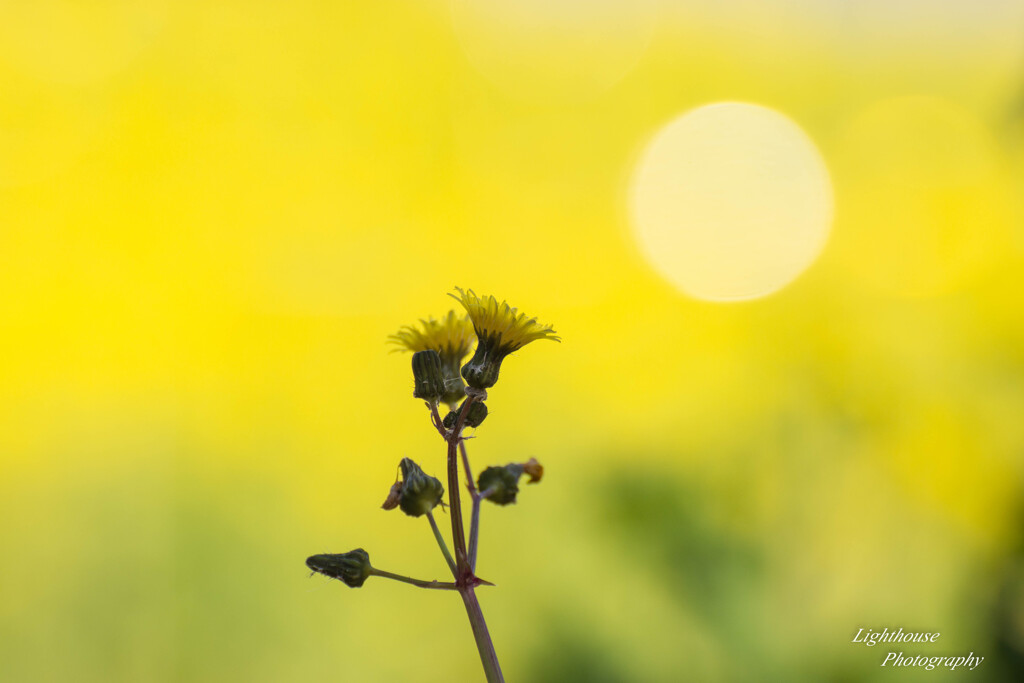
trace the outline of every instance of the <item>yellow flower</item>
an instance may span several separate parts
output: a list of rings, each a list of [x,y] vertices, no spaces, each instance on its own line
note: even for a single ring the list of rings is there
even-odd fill
[[[446,393],[442,399],[452,407],[463,398],[465,386],[460,375],[460,367],[464,359],[472,349],[475,338],[473,326],[466,316],[458,316],[454,311],[450,311],[438,321],[433,318],[421,319],[418,326],[404,326],[395,334],[389,336],[390,343],[397,345],[396,351],[410,351],[414,353],[429,350],[435,350],[440,357],[445,380]]]
[[[449,294],[461,303],[468,313],[477,337],[477,347],[474,356],[462,369],[462,375],[470,386],[480,389],[487,389],[497,382],[501,362],[509,354],[536,340],[545,339],[560,341],[551,327],[539,323],[536,318],[528,317],[504,301],[500,302],[493,296],[480,297],[471,290],[466,291],[456,287],[459,295]]]
[[[388,336],[392,343],[402,346],[398,351],[405,350],[414,352],[435,349],[442,357],[446,355],[457,357],[459,362],[468,354],[472,347],[475,337],[472,324],[466,316],[458,316],[454,310],[439,320],[433,318],[421,319],[419,328],[412,326],[403,326],[396,334]]]

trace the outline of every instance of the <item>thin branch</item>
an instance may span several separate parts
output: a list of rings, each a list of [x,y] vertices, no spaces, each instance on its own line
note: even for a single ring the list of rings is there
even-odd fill
[[[448,437],[447,430],[443,427],[443,422],[439,414],[438,408],[436,403],[430,404],[431,414],[431,420],[441,437],[447,439]]]
[[[451,571],[454,577],[458,577],[456,564],[438,527],[432,512],[427,512],[426,515],[430,524],[431,528],[440,548]]]
[[[476,562],[478,546],[478,538],[480,526],[480,513],[482,505],[482,500],[487,498],[494,493],[495,489],[492,487],[483,492],[474,491],[469,548],[469,560],[472,571],[476,572]]]
[[[472,502],[470,533],[468,548],[468,554],[470,569],[475,573],[479,531],[479,522],[481,502],[481,498],[475,485],[464,441],[460,439],[459,447],[467,480],[467,487],[471,496]]]
[[[373,568],[371,568],[370,575],[387,578],[406,583],[419,587],[428,589],[447,590],[458,590],[458,586],[454,583],[450,582],[426,581],[412,578]]]
[[[474,477],[473,476],[468,458],[467,451],[465,446],[464,439],[459,439],[459,447],[467,481],[466,485],[472,497],[476,498],[477,494]]]
[[[447,443],[448,478],[449,490],[449,502],[457,568],[457,582],[465,580],[470,572],[467,555],[465,533],[463,524],[459,488],[458,464],[457,447],[469,409],[476,397],[468,394],[462,405],[452,430],[446,435]]]

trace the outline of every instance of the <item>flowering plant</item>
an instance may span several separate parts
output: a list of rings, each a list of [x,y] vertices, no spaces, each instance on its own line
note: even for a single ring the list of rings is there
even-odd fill
[[[400,463],[401,478],[393,484],[382,507],[386,510],[398,508],[411,517],[426,517],[454,579],[450,582],[426,581],[388,572],[372,566],[368,553],[361,548],[340,554],[318,554],[306,559],[308,568],[357,589],[371,576],[389,578],[423,588],[457,591],[463,600],[488,683],[503,682],[502,673],[475,590],[479,585],[493,585],[476,575],[481,502],[486,500],[502,506],[515,502],[521,477],[526,474],[530,484],[540,482],[544,469],[533,457],[527,462],[487,467],[474,483],[463,430],[478,427],[487,418],[487,391],[497,383],[501,363],[508,355],[539,339],[559,340],[553,329],[522,313],[504,301],[456,288],[458,295],[450,294],[465,308],[465,316],[452,311],[440,319],[421,319],[419,326],[405,326],[389,338],[400,350],[411,351],[415,397],[424,400],[435,430],[445,440],[447,451],[447,475],[453,556],[434,518],[433,509],[441,503],[445,489],[440,480],[425,473],[413,460],[404,457]],[[471,500],[471,519],[468,543],[465,533],[459,487],[459,467],[460,455]],[[450,407],[443,419],[437,407],[442,402]],[[462,363],[476,344],[470,361]]]

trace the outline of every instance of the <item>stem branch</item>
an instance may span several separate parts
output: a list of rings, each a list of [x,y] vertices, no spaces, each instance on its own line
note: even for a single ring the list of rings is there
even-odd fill
[[[436,402],[429,405],[431,410],[431,421],[441,436],[447,439],[447,432],[443,425],[443,422],[440,416]]]
[[[464,602],[471,627],[484,669],[488,683],[505,683],[484,617],[474,591],[477,580],[473,572],[473,563],[468,558],[459,491],[458,462],[458,453],[460,445],[467,476],[467,483],[474,501],[477,521],[479,516],[479,498],[474,485],[461,435],[469,409],[478,396],[467,392],[467,396],[462,405],[453,428],[445,434],[447,449],[449,500],[456,557],[456,584]],[[471,532],[474,550],[476,535],[474,531],[479,525],[474,523]],[[486,397],[482,391],[480,398]]]
[[[458,586],[454,583],[449,582],[427,581],[412,578],[373,568],[369,571],[371,575],[387,578],[406,583],[419,587],[428,589],[449,590],[459,590]]]
[[[464,530],[458,481],[458,464],[457,451],[463,427],[470,407],[476,398],[468,395],[464,401],[452,430],[446,435],[447,445],[448,480],[449,488],[449,502],[452,526],[453,542],[455,547],[457,571],[457,583],[469,568],[466,550],[466,543]]]
[[[481,501],[481,496],[475,485],[464,441],[460,439],[459,447],[467,479],[467,485],[472,501],[470,533],[468,548],[468,558],[471,571],[475,572],[477,555]]]
[[[440,548],[451,571],[454,577],[458,576],[456,564],[437,525],[432,512],[427,512],[426,515],[430,524],[431,528]]]

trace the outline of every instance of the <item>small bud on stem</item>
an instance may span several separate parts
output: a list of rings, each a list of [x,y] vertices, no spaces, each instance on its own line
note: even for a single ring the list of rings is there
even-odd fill
[[[439,354],[431,349],[414,353],[412,357],[412,366],[414,377],[414,397],[423,399],[435,405],[447,394],[446,383]]]
[[[444,493],[444,487],[438,479],[426,474],[415,462],[408,458],[403,458],[400,465],[402,475],[401,490],[399,496],[399,505],[406,514],[414,517],[418,517],[429,512],[440,503]]]

